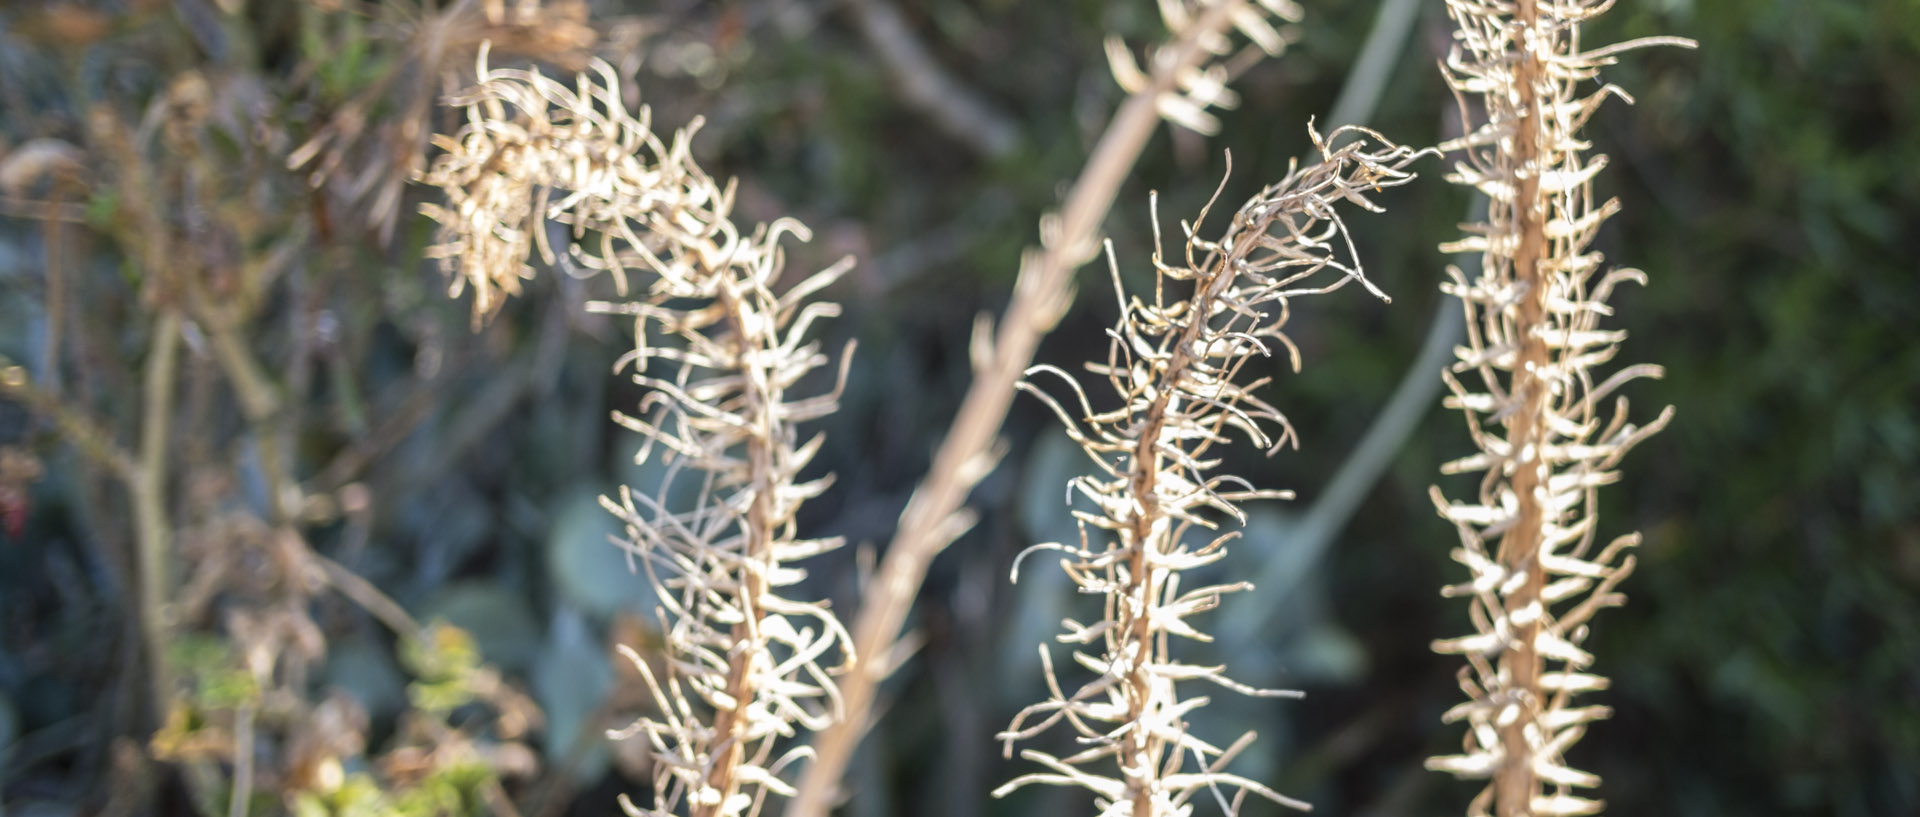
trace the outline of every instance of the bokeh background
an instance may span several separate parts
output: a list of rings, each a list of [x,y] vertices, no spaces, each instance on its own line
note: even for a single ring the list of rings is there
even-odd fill
[[[439,723],[484,752],[523,814],[616,814],[615,794],[645,791],[645,761],[592,735],[646,709],[607,644],[656,645],[644,583],[627,573],[594,496],[647,477],[608,412],[636,404],[638,391],[610,374],[631,329],[582,309],[610,286],[547,268],[482,329],[422,252],[433,232],[407,175],[432,156],[425,134],[456,124],[435,100],[470,75],[474,44],[493,38],[497,61],[537,61],[558,74],[606,57],[668,128],[704,116],[694,152],[713,173],[739,177],[743,222],[795,215],[816,230],[789,267],[814,270],[849,252],[860,265],[825,295],[845,305],[826,342],[859,341],[850,384],[817,467],[839,479],[801,518],[809,534],[846,536],[851,546],[812,565],[807,591],[858,610],[862,555],[882,546],[967,385],[970,325],[1005,305],[1018,263],[1119,100],[1100,48],[1109,32],[1143,45],[1161,34],[1151,2],[928,0],[380,4],[342,0],[17,0],[0,12],[0,349],[61,411],[0,399],[0,811],[10,815],[191,813],[198,770],[231,770],[238,711],[255,712],[256,812],[348,813],[341,799],[299,799],[303,750],[393,790],[439,784],[454,795],[403,801],[422,814],[490,810],[471,783],[407,774],[404,761],[448,743],[414,721],[439,662],[496,669],[501,689],[467,690]],[[1572,761],[1603,776],[1611,814],[1884,816],[1920,813],[1920,213],[1920,5],[1908,0],[1631,0],[1589,28],[1589,43],[1672,33],[1701,46],[1632,51],[1604,75],[1638,99],[1603,109],[1589,135],[1612,160],[1598,187],[1624,203],[1597,248],[1652,280],[1614,299],[1627,362],[1661,363],[1667,376],[1629,389],[1639,418],[1676,405],[1673,426],[1635,451],[1604,496],[1603,533],[1645,532],[1628,605],[1598,617],[1592,643],[1615,716],[1591,729]],[[1211,655],[1245,681],[1304,689],[1304,701],[1236,701],[1223,694],[1197,728],[1257,727],[1263,738],[1237,769],[1334,815],[1458,815],[1476,788],[1421,769],[1422,757],[1457,750],[1455,664],[1426,645],[1467,630],[1464,608],[1436,592],[1462,575],[1426,491],[1469,443],[1457,416],[1432,399],[1376,477],[1335,483],[1447,306],[1436,289],[1469,200],[1429,159],[1420,182],[1381,196],[1388,212],[1350,218],[1363,262],[1391,305],[1352,289],[1298,304],[1292,330],[1306,363],[1269,392],[1304,437],[1300,449],[1230,461],[1242,476],[1300,497],[1257,512],[1226,570],[1264,581],[1217,612]],[[1046,411],[1023,396],[1007,421],[1008,456],[972,497],[981,521],[936,560],[912,617],[922,645],[885,689],[885,717],[851,771],[849,815],[1084,812],[1081,793],[1030,790],[996,801],[986,792],[1022,769],[993,740],[1015,710],[1043,695],[1034,647],[1084,604],[1050,568],[1007,573],[1025,544],[1072,535],[1063,487],[1080,463]],[[1459,125],[1436,69],[1449,29],[1439,2],[1309,2],[1292,49],[1247,71],[1216,138],[1161,129],[1106,222],[1127,282],[1148,281],[1148,191],[1159,190],[1165,227],[1193,215],[1233,164],[1224,199],[1236,202],[1308,151],[1307,118],[1328,116],[1380,21],[1411,8],[1366,122],[1402,143],[1432,145]],[[171,514],[183,701],[163,717],[143,703],[134,511],[125,485],[75,441],[137,449],[148,404],[141,387],[160,311],[187,303],[160,497]],[[298,584],[280,559],[311,550],[365,579],[416,618],[460,627],[436,657],[412,654],[350,595]],[[1068,368],[1101,355],[1116,307],[1097,264],[1039,359]],[[959,92],[917,96],[907,79],[933,69]],[[247,682],[259,649],[279,666],[267,684]],[[545,725],[517,732],[509,714],[534,707]],[[55,415],[95,425],[91,440]]]

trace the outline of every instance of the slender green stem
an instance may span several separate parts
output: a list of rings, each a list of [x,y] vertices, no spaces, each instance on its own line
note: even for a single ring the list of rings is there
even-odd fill
[[[170,589],[169,563],[172,531],[165,503],[167,444],[172,418],[180,333],[180,316],[173,308],[163,308],[154,323],[143,375],[143,394],[140,448],[130,484],[136,532],[136,560],[140,584],[139,610],[141,627],[146,643],[156,720],[164,717],[173,685],[165,654],[170,626],[168,596]]]

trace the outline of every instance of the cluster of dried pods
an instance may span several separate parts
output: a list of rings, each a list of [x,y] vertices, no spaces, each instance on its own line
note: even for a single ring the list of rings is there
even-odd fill
[[[530,256],[561,265],[547,226],[570,229],[564,264],[611,273],[627,298],[630,272],[646,275],[642,295],[592,308],[633,319],[636,347],[618,365],[649,391],[636,412],[615,417],[643,438],[638,459],[660,458],[660,483],[602,499],[626,525],[625,546],[658,595],[668,651],[664,672],[629,650],[661,710],[623,733],[646,736],[658,760],[654,804],[633,814],[757,815],[769,794],[791,794],[779,773],[808,750],[783,741],[832,722],[840,705],[831,664],[853,661],[847,633],[825,605],[781,596],[804,575],[794,564],[840,543],[798,536],[794,514],[827,483],[799,477],[823,441],[799,437],[798,425],[834,411],[839,390],[803,398],[790,393],[806,375],[830,363],[808,330],[838,307],[807,300],[849,268],[845,261],[776,293],[783,236],[808,234],[790,219],[744,232],[732,222],[733,187],[717,185],[689,156],[694,123],[662,141],[644,108],[630,113],[612,68],[597,62],[570,87],[533,71],[489,68],[482,48],[478,83],[452,99],[467,119],[422,179],[446,191],[446,203],[422,208],[443,227],[432,252],[450,271],[454,295],[472,285],[478,323],[532,275]],[[1470,598],[1475,634],[1434,645],[1468,659],[1460,680],[1470,699],[1446,716],[1469,723],[1464,754],[1431,759],[1431,768],[1490,781],[1469,813],[1550,817],[1596,813],[1600,803],[1570,793],[1598,780],[1565,764],[1564,751],[1606,707],[1572,705],[1573,695],[1605,686],[1580,645],[1594,611],[1623,601],[1615,588],[1632,569],[1632,534],[1597,548],[1594,494],[1629,448],[1666,425],[1670,410],[1642,427],[1627,422],[1624,398],[1603,419],[1599,404],[1630,379],[1659,375],[1658,366],[1630,366],[1596,382],[1593,369],[1613,358],[1623,333],[1596,329],[1615,285],[1644,280],[1636,269],[1603,270],[1589,243],[1617,203],[1595,204],[1591,184],[1605,157],[1586,158],[1577,131],[1616,87],[1580,90],[1623,49],[1687,42],[1663,37],[1583,51],[1578,28],[1611,0],[1447,1],[1459,29],[1444,71],[1475,131],[1442,147],[1463,156],[1450,178],[1490,198],[1489,220],[1445,250],[1483,253],[1485,273],[1474,280],[1453,269],[1446,290],[1465,304],[1470,339],[1445,379],[1480,451],[1446,466],[1446,473],[1483,473],[1476,501],[1456,504],[1433,492],[1441,515],[1457,525],[1470,580],[1444,592]],[[1077,543],[1047,543],[1080,591],[1105,599],[1099,622],[1066,621],[1060,638],[1091,679],[1066,686],[1041,647],[1049,698],[1024,709],[1001,736],[1007,747],[1066,722],[1084,748],[1065,757],[1030,748],[1020,754],[1046,769],[1010,780],[996,795],[1036,782],[1089,789],[1102,815],[1184,815],[1203,790],[1231,815],[1252,795],[1302,809],[1306,805],[1225,768],[1254,738],[1250,731],[1221,747],[1189,731],[1193,681],[1252,695],[1294,695],[1249,687],[1173,654],[1173,638],[1209,640],[1190,619],[1247,583],[1182,587],[1182,573],[1216,562],[1237,533],[1216,534],[1245,501],[1289,496],[1219,472],[1219,449],[1237,438],[1271,451],[1295,438],[1283,414],[1253,392],[1271,378],[1243,376],[1250,362],[1283,348],[1296,369],[1299,355],[1283,334],[1292,298],[1358,283],[1385,299],[1362,274],[1335,203],[1377,210],[1362,192],[1407,183],[1421,154],[1359,128],[1313,139],[1322,156],[1246,201],[1217,239],[1203,239],[1204,209],[1174,257],[1161,253],[1156,212],[1153,302],[1124,296],[1107,360],[1086,367],[1110,386],[1117,403],[1100,409],[1071,375],[1046,365],[1074,394],[1070,403],[1023,383],[1057,413],[1098,471],[1069,485],[1091,502]],[[1209,109],[1233,107],[1230,28],[1270,55],[1285,47],[1300,11],[1290,0],[1161,0],[1160,11],[1173,37],[1148,60],[1185,66],[1152,104],[1165,119],[1206,134],[1220,127]],[[1149,91],[1148,74],[1117,39],[1106,49],[1118,83],[1131,92]],[[696,496],[686,508],[665,499],[678,484]]]

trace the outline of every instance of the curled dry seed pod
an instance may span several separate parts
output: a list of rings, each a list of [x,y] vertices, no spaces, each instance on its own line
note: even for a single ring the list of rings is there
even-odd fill
[[[471,284],[476,325],[497,311],[506,296],[518,294],[520,281],[534,277],[528,258],[536,249],[546,264],[558,260],[546,227],[550,220],[570,225],[573,243],[564,248],[578,264],[592,270],[611,270],[623,296],[627,289],[626,271],[639,264],[664,275],[666,262],[685,265],[686,247],[673,239],[692,229],[684,220],[711,213],[724,221],[731,202],[691,161],[688,146],[698,120],[665,142],[652,131],[650,109],[627,112],[613,68],[598,60],[572,87],[530,70],[488,67],[489,46],[482,44],[477,61],[478,83],[447,100],[464,108],[466,125],[454,136],[434,135],[433,143],[443,150],[421,180],[443,190],[447,204],[423,203],[422,212],[441,224],[435,244],[428,249],[451,277],[450,294],[456,297]]]
[[[1187,714],[1208,700],[1185,692],[1197,680],[1249,695],[1297,695],[1251,688],[1226,678],[1223,667],[1188,665],[1170,652],[1170,636],[1210,640],[1189,617],[1217,606],[1224,594],[1249,589],[1245,582],[1183,588],[1181,574],[1220,559],[1235,533],[1212,535],[1222,517],[1242,520],[1239,502],[1291,494],[1257,488],[1238,477],[1217,472],[1217,452],[1236,435],[1269,452],[1293,440],[1293,430],[1279,410],[1252,393],[1271,378],[1242,379],[1243,368],[1281,345],[1297,370],[1298,352],[1282,333],[1293,297],[1332,291],[1355,281],[1384,299],[1359,269],[1335,204],[1343,200],[1377,211],[1362,193],[1411,181],[1407,166],[1423,153],[1394,145],[1368,130],[1351,128],[1364,137],[1334,149],[1314,135],[1324,160],[1291,172],[1241,207],[1219,240],[1202,239],[1188,223],[1183,253],[1153,257],[1158,276],[1153,303],[1122,297],[1122,319],[1113,331],[1107,361],[1087,364],[1089,372],[1104,377],[1120,404],[1099,411],[1073,377],[1048,365],[1031,369],[1060,377],[1074,394],[1067,405],[1030,384],[1021,384],[1053,409],[1099,471],[1069,484],[1097,506],[1098,512],[1075,512],[1082,532],[1078,544],[1046,543],[1028,549],[1062,552],[1062,565],[1081,591],[1105,598],[1103,619],[1090,625],[1068,620],[1058,641],[1089,647],[1072,658],[1095,676],[1077,687],[1063,686],[1046,647],[1040,649],[1051,697],[1022,711],[1000,736],[1007,748],[1065,721],[1086,748],[1065,758],[1032,749],[1020,753],[1048,770],[1020,776],[995,791],[997,796],[1029,783],[1079,786],[1094,792],[1101,815],[1184,815],[1195,792],[1212,791],[1226,814],[1235,814],[1249,793],[1300,809],[1307,806],[1224,768],[1254,737],[1249,731],[1222,748],[1188,731]],[[1191,282],[1191,294],[1182,299],[1170,292],[1172,282]]]
[[[1558,817],[1597,813],[1602,803],[1571,792],[1599,784],[1596,776],[1569,768],[1563,755],[1589,722],[1609,716],[1605,706],[1573,706],[1575,694],[1605,688],[1605,678],[1585,671],[1594,658],[1580,647],[1596,610],[1625,602],[1615,588],[1633,570],[1634,533],[1597,548],[1597,488],[1619,478],[1614,466],[1630,448],[1667,425],[1671,407],[1643,427],[1628,422],[1626,399],[1615,398],[1610,416],[1602,404],[1630,379],[1660,376],[1660,367],[1635,364],[1598,380],[1594,369],[1614,358],[1624,333],[1597,328],[1615,286],[1646,279],[1637,269],[1602,270],[1602,256],[1588,249],[1601,223],[1619,208],[1616,200],[1596,204],[1591,183],[1606,157],[1584,157],[1578,130],[1608,96],[1627,96],[1611,84],[1581,91],[1619,51],[1652,44],[1693,45],[1677,38],[1653,38],[1582,51],[1578,25],[1611,5],[1611,0],[1522,1],[1500,6],[1469,0],[1447,1],[1459,30],[1444,70],[1465,115],[1469,95],[1485,106],[1486,124],[1443,148],[1462,152],[1450,181],[1475,187],[1491,199],[1488,220],[1442,250],[1483,252],[1483,275],[1470,282],[1455,268],[1443,290],[1463,300],[1469,339],[1445,379],[1451,393],[1445,405],[1461,410],[1480,453],[1446,464],[1443,473],[1483,473],[1473,502],[1449,503],[1436,487],[1432,494],[1441,515],[1457,526],[1461,543],[1452,556],[1471,570],[1471,579],[1442,592],[1468,598],[1475,634],[1435,642],[1435,650],[1466,657],[1459,682],[1470,700],[1448,711],[1444,720],[1468,722],[1463,754],[1432,758],[1427,766],[1462,778],[1490,780],[1468,808],[1471,815]],[[1460,382],[1466,372],[1478,377],[1477,389]]]
[[[455,272],[455,292],[466,282],[476,287],[476,321],[488,314],[528,271],[526,256],[536,248],[551,263],[556,253],[545,241],[548,220],[570,226],[573,240],[565,249],[579,267],[613,272],[624,296],[629,270],[648,274],[645,292],[628,302],[592,304],[594,310],[633,318],[637,345],[615,365],[651,390],[634,413],[614,417],[644,438],[636,459],[661,458],[662,483],[601,499],[626,524],[625,546],[660,600],[668,654],[666,676],[658,678],[636,652],[626,651],[651,686],[661,713],[618,734],[645,736],[656,756],[655,802],[649,809],[621,801],[630,814],[753,815],[769,793],[791,794],[778,774],[807,750],[780,751],[779,740],[831,723],[841,708],[831,668],[851,660],[850,638],[825,604],[786,598],[780,592],[805,576],[793,563],[839,546],[839,540],[799,538],[794,518],[802,503],[823,491],[829,480],[798,477],[823,444],[820,435],[801,442],[796,426],[834,411],[840,391],[797,398],[794,386],[830,360],[807,334],[817,319],[838,315],[837,305],[806,300],[850,268],[849,258],[776,294],[784,236],[809,237],[803,225],[784,219],[745,234],[731,221],[732,187],[721,188],[691,160],[689,127],[666,144],[651,131],[647,113],[625,110],[612,69],[601,62],[571,87],[532,72],[487,68],[482,50],[479,84],[454,100],[467,108],[468,124],[455,138],[438,140],[446,149],[427,179],[448,189],[449,206],[426,209],[443,227],[435,251]],[[687,483],[697,500],[684,509],[664,499]],[[839,358],[842,383],[851,348]]]

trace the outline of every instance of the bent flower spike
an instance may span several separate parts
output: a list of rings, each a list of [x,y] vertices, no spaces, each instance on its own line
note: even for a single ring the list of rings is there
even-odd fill
[[[817,319],[838,315],[838,306],[806,300],[850,268],[850,258],[776,293],[784,236],[808,237],[805,227],[786,219],[745,234],[730,219],[734,187],[720,187],[689,157],[690,126],[665,144],[650,129],[648,111],[627,112],[612,68],[600,62],[571,87],[530,71],[488,68],[482,50],[478,84],[453,100],[467,109],[467,125],[445,148],[426,178],[447,191],[449,206],[426,208],[443,226],[437,252],[455,273],[454,290],[472,284],[478,320],[531,273],[525,257],[536,248],[550,264],[557,259],[545,233],[549,220],[571,228],[570,261],[582,267],[613,272],[624,295],[630,272],[648,276],[645,292],[627,302],[592,304],[594,310],[633,318],[637,346],[616,364],[649,390],[636,412],[614,418],[644,438],[636,459],[661,458],[661,484],[622,490],[601,502],[626,524],[625,546],[659,598],[668,656],[663,678],[632,650],[625,651],[651,687],[659,712],[617,735],[643,735],[656,755],[654,806],[646,808],[621,800],[630,815],[754,815],[770,794],[792,794],[779,773],[807,751],[779,747],[801,729],[821,729],[839,715],[839,699],[831,668],[851,660],[850,638],[825,604],[788,598],[781,591],[805,577],[795,562],[840,546],[839,540],[799,538],[794,518],[802,503],[823,491],[829,480],[799,478],[823,442],[819,435],[802,442],[796,426],[834,411],[840,390],[802,398],[792,392],[798,382],[830,361],[808,334]],[[696,497],[687,508],[666,500],[683,485]]]
[[[1271,378],[1242,378],[1249,363],[1283,349],[1296,370],[1299,356],[1283,332],[1293,298],[1358,283],[1377,294],[1357,265],[1335,204],[1343,200],[1376,211],[1362,192],[1407,183],[1416,150],[1358,139],[1336,149],[1315,137],[1324,161],[1291,172],[1240,207],[1219,239],[1201,238],[1198,224],[1186,224],[1183,251],[1153,258],[1158,277],[1152,302],[1125,298],[1109,252],[1122,314],[1105,361],[1088,363],[1087,371],[1106,380],[1119,405],[1099,411],[1073,376],[1047,365],[1029,370],[1061,378],[1074,395],[1067,405],[1027,382],[1021,386],[1050,405],[1099,471],[1069,484],[1097,506],[1097,512],[1078,512],[1080,542],[1038,544],[1021,555],[1052,549],[1080,591],[1104,598],[1104,617],[1091,625],[1068,620],[1057,640],[1074,646],[1073,661],[1093,676],[1076,686],[1064,686],[1044,645],[1041,656],[1051,697],[1024,709],[1000,736],[1007,748],[1065,722],[1084,748],[1064,757],[1029,748],[1020,755],[1046,768],[1003,784],[996,796],[1033,783],[1074,786],[1092,791],[1102,817],[1166,817],[1188,814],[1194,795],[1209,791],[1226,814],[1236,814],[1249,794],[1303,810],[1307,805],[1224,768],[1255,738],[1249,731],[1222,747],[1190,732],[1186,716],[1209,699],[1191,693],[1195,681],[1250,695],[1278,696],[1298,693],[1253,689],[1227,678],[1223,667],[1186,664],[1170,650],[1173,637],[1210,641],[1190,617],[1216,607],[1226,593],[1249,589],[1245,582],[1187,587],[1182,574],[1219,560],[1237,533],[1213,534],[1224,517],[1244,522],[1239,502],[1291,495],[1255,487],[1239,477],[1218,473],[1217,450],[1236,436],[1270,452],[1295,439],[1281,412],[1253,393]],[[1332,136],[1359,135],[1385,142],[1371,131],[1343,129]]]
[[[1617,587],[1633,570],[1634,533],[1598,545],[1596,489],[1619,478],[1615,466],[1630,448],[1668,424],[1671,407],[1643,427],[1627,422],[1627,401],[1613,393],[1635,378],[1660,376],[1657,365],[1630,365],[1602,378],[1595,370],[1615,357],[1623,332],[1598,328],[1615,286],[1646,280],[1638,269],[1602,269],[1602,256],[1589,248],[1601,224],[1619,208],[1616,200],[1595,203],[1592,183],[1606,157],[1586,157],[1578,131],[1607,97],[1627,95],[1612,85],[1581,91],[1621,51],[1653,44],[1693,45],[1677,38],[1650,38],[1585,51],[1579,25],[1611,5],[1612,0],[1522,0],[1509,4],[1447,0],[1458,29],[1444,70],[1466,116],[1470,96],[1485,109],[1485,124],[1442,149],[1462,154],[1449,180],[1476,188],[1490,199],[1488,220],[1442,250],[1482,253],[1484,273],[1471,282],[1456,268],[1443,289],[1464,302],[1469,341],[1446,376],[1448,407],[1461,410],[1479,452],[1446,465],[1443,473],[1481,473],[1477,495],[1469,502],[1448,502],[1436,487],[1432,492],[1439,514],[1457,526],[1461,545],[1451,555],[1470,570],[1470,579],[1442,592],[1468,598],[1474,634],[1435,642],[1434,649],[1466,658],[1459,681],[1469,700],[1446,713],[1446,722],[1467,722],[1463,753],[1429,759],[1429,768],[1489,782],[1468,807],[1472,817],[1564,817],[1597,813],[1603,803],[1574,793],[1598,785],[1598,777],[1569,767],[1564,755],[1590,722],[1609,716],[1606,706],[1575,706],[1576,695],[1605,688],[1607,679],[1588,671],[1594,657],[1580,647],[1595,611],[1625,602]]]

